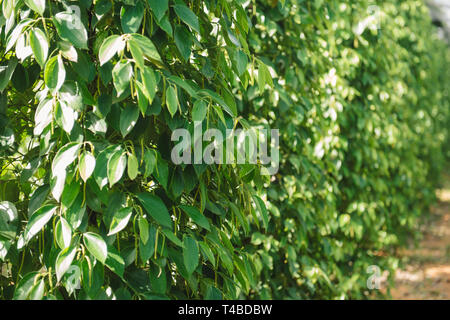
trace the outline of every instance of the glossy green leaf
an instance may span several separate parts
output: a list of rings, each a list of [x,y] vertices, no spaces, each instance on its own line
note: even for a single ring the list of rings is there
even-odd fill
[[[57,55],[49,59],[45,67],[44,74],[44,80],[47,86],[54,91],[58,91],[61,87],[65,81],[66,73],[65,68],[61,56]]]
[[[91,232],[87,232],[83,234],[83,241],[88,251],[98,260],[103,263],[105,263],[107,256],[108,252],[107,245],[101,236],[95,233]]]
[[[37,28],[33,28],[31,32],[30,31],[30,35],[29,42],[30,40],[30,45],[33,51],[34,57],[41,67],[45,67],[44,66],[47,60],[48,54],[49,46],[47,38],[45,34],[41,29]]]
[[[108,179],[110,187],[111,187],[120,180],[125,170],[127,158],[126,157],[126,153],[121,150],[119,150],[114,153],[111,156],[107,163],[107,171]]]

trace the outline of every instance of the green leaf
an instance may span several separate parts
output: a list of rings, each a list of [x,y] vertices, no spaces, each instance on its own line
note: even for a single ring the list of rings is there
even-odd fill
[[[132,6],[123,6],[120,13],[122,30],[126,33],[133,33],[137,32],[142,22],[144,14],[144,8],[141,1]]]
[[[13,299],[16,300],[25,300],[29,297],[30,293],[33,288],[35,283],[35,278],[40,274],[37,272],[31,272],[27,274],[20,280],[15,289]]]
[[[39,282],[34,285],[30,292],[28,300],[42,300],[43,297],[45,292],[45,281],[44,279],[40,279]]]
[[[119,97],[129,86],[130,80],[132,78],[133,74],[133,68],[131,63],[127,60],[128,61],[122,62],[122,61],[117,63],[113,69],[112,72],[114,86],[117,92],[117,96]]]
[[[155,77],[154,72],[150,67],[145,67],[145,68],[141,70],[141,77],[143,82],[144,88],[144,93],[149,101],[151,104],[155,96],[157,89],[157,85]]]
[[[261,215],[263,222],[264,227],[267,231],[268,225],[268,215],[266,207],[262,199],[259,197],[255,195],[253,197],[255,201],[256,206]]]
[[[125,207],[127,208],[122,208],[114,213],[109,230],[108,236],[114,235],[115,234],[123,230],[127,225],[131,217],[133,210],[131,207]]]
[[[194,272],[198,265],[199,259],[199,250],[198,246],[197,241],[189,236],[185,236],[183,240],[183,259],[186,269],[186,270],[190,275]]]
[[[139,166],[137,157],[133,154],[129,154],[128,156],[127,171],[128,175],[131,180],[133,180],[137,177],[138,173],[138,168]]]
[[[61,249],[65,249],[70,246],[72,238],[72,229],[71,227],[65,218],[61,216],[55,227],[55,238],[58,245]]]
[[[36,12],[40,14],[42,17],[45,10],[45,0],[25,0],[26,5],[31,9]]]
[[[145,177],[146,177],[150,176],[153,172],[156,165],[156,156],[154,151],[152,150],[147,149],[144,154],[145,169],[144,176]]]
[[[189,61],[189,58],[191,54],[191,49],[193,42],[192,36],[190,32],[185,27],[181,26],[176,26],[175,28],[174,37],[175,43],[184,61]]]
[[[175,88],[171,86],[169,86],[166,91],[166,104],[171,115],[173,117],[176,112],[177,112],[178,108],[178,99],[177,92]]]
[[[48,41],[45,34],[41,29],[37,28],[33,28],[31,32],[29,37],[30,45],[31,47],[36,60],[41,67],[42,68],[43,68],[47,59],[49,46]]]
[[[58,34],[60,38],[71,43],[74,47],[82,49],[87,49],[87,38],[88,40],[87,32],[80,18],[77,14],[70,12],[60,12],[55,15],[52,19]]]
[[[172,220],[164,203],[158,196],[147,193],[140,193],[136,195],[138,199],[148,214],[157,222],[163,226],[170,228],[172,228]]]
[[[9,240],[14,240],[17,233],[18,221],[18,213],[16,208],[14,204],[8,201],[2,201],[0,204],[0,237],[3,237]]]
[[[17,65],[18,61],[15,57],[14,57],[9,60],[9,61],[7,66],[0,66],[0,94],[6,88],[10,80]]]
[[[136,41],[131,38],[128,42],[128,45],[133,58],[135,61],[137,66],[142,70],[144,69],[145,65],[145,63],[142,50],[140,49],[139,45]]]
[[[124,172],[126,165],[126,161],[127,161],[125,152],[121,150],[118,150],[112,155],[107,164],[107,171],[109,183],[110,187],[111,187],[120,180]]]
[[[138,224],[139,228],[140,239],[143,243],[147,243],[147,242],[149,238],[149,226],[148,222],[146,218],[142,216],[139,216],[138,220]]]
[[[59,253],[56,259],[55,268],[58,283],[60,281],[63,276],[68,270],[70,267],[77,252],[76,247],[67,247]]]
[[[151,9],[155,16],[157,21],[161,21],[165,14],[168,9],[168,0],[148,0],[148,3]]]
[[[202,215],[198,209],[192,206],[180,205],[179,207],[187,214],[188,214],[191,219],[197,224],[202,227],[210,231],[210,225],[208,220],[203,214]]]
[[[117,53],[119,53],[123,51],[125,47],[125,42],[122,36],[116,35],[111,35],[103,41],[102,45],[100,47],[99,54],[99,58],[100,66],[104,65],[107,62]]]
[[[54,91],[58,91],[61,87],[65,81],[66,73],[62,59],[60,54],[49,59],[45,67],[44,74],[44,80],[47,86]]]
[[[96,162],[95,158],[92,154],[91,152],[85,152],[81,155],[79,163],[79,170],[80,176],[83,180],[85,183],[87,180],[92,174],[95,168]]]
[[[123,137],[125,137],[134,127],[139,117],[139,109],[137,105],[131,104],[127,104],[123,110],[121,111],[120,120],[120,130]]]
[[[27,244],[36,234],[40,232],[42,228],[46,225],[56,211],[57,206],[49,204],[51,205],[46,205],[42,207],[33,213],[31,217],[26,226],[24,233],[24,240]]]
[[[112,145],[114,146],[109,146],[98,154],[96,161],[96,167],[95,167],[93,175],[96,182],[100,189],[101,191],[108,183],[108,174],[107,165],[109,160],[113,154],[117,151],[121,150],[121,146],[116,146]]]
[[[155,46],[151,41],[151,40],[144,36],[139,34],[135,33],[131,34],[131,39],[137,43],[145,56],[153,62],[157,62],[161,64],[162,64],[162,61],[160,56]]]
[[[213,252],[211,249],[205,242],[201,241],[200,240],[199,245],[203,255],[210,261],[213,266],[217,265],[216,264],[216,260]]]
[[[149,226],[147,221],[145,217],[140,217],[139,222],[140,239],[139,246],[139,252],[142,262],[146,263],[154,253],[155,247],[156,232],[156,228],[152,225]]]
[[[198,17],[185,5],[181,4],[174,5],[174,9],[178,17],[185,23],[193,29],[198,33],[200,33],[200,29]]]
[[[95,233],[91,232],[87,232],[83,234],[83,241],[88,251],[98,260],[104,264],[106,260],[108,252],[107,246],[105,242],[101,236]]]
[[[113,246],[109,246],[108,249],[107,258],[105,262],[105,265],[112,271],[120,277],[123,278],[125,267],[125,262],[123,258],[120,254]]]
[[[180,247],[183,247],[183,245],[182,243],[175,234],[171,231],[167,229],[162,229],[161,231],[171,242]]]
[[[235,58],[237,71],[238,71],[238,75],[240,76],[247,70],[248,58],[246,54],[242,51],[237,49]]]
[[[76,111],[71,108],[65,101],[61,100],[59,100],[56,105],[55,112],[55,118],[59,126],[63,128],[63,130],[69,134],[70,134],[74,126],[77,116],[77,115]]]
[[[206,116],[207,112],[207,104],[202,100],[197,100],[194,104],[192,111],[192,120],[195,121],[200,121],[200,122],[204,120]]]

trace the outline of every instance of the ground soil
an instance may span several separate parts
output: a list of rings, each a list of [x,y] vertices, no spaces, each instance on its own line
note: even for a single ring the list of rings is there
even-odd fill
[[[425,229],[421,240],[419,246],[404,250],[400,253],[400,257],[406,261],[406,267],[397,271],[395,277],[395,285],[391,290],[392,298],[404,300],[417,299],[435,300],[438,299],[450,299],[450,175],[447,174],[442,188],[437,191],[439,202],[432,209],[432,219]]]

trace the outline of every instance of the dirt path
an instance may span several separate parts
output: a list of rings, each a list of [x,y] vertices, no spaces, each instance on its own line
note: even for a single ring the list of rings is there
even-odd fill
[[[439,202],[433,210],[434,218],[430,225],[426,229],[424,236],[418,248],[406,250],[401,253],[408,263],[404,270],[398,270],[396,274],[396,285],[391,291],[393,299],[400,299],[404,300],[415,299],[450,299],[450,176],[446,175],[443,189],[437,191]]]

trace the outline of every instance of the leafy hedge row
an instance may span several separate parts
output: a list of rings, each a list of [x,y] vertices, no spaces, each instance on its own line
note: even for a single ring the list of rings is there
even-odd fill
[[[435,39],[426,8],[421,1],[380,1],[375,8],[372,1],[232,0],[168,0],[80,1],[2,0],[0,20],[0,168],[0,297],[4,299],[50,299],[265,298],[361,298],[371,294],[367,289],[367,266],[376,265],[382,270],[392,270],[399,262],[390,254],[417,231],[417,225],[434,199],[433,190],[444,162],[443,149],[448,135],[449,103],[447,88],[450,56],[444,44]],[[280,172],[273,176],[260,175],[259,165],[174,165],[171,161],[171,132],[179,127],[193,130],[193,120],[203,121],[203,128],[280,128]]]

